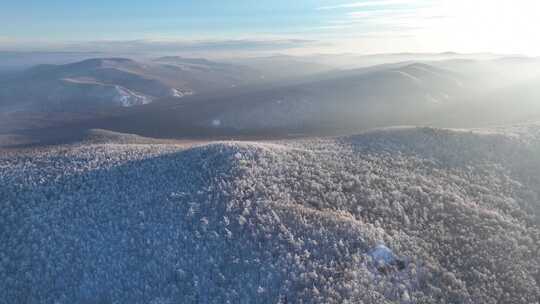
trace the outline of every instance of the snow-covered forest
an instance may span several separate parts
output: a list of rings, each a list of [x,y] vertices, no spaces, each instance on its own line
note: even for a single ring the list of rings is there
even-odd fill
[[[348,137],[260,143],[224,142],[186,148],[172,144],[92,143],[1,152],[0,165],[0,303],[424,303],[538,303],[540,296],[540,125],[532,124],[488,130],[448,130],[425,128],[385,129]]]

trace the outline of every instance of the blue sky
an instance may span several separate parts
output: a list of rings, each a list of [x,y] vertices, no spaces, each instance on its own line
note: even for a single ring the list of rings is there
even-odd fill
[[[237,41],[244,41],[247,47],[270,49],[274,40],[276,50],[341,51],[363,52],[438,51],[478,51],[540,53],[540,43],[535,42],[536,27],[540,25],[540,1],[532,0],[278,0],[156,0],[152,1],[104,0],[0,0],[0,49],[35,48],[89,49],[102,48],[113,48],[128,49],[137,47],[146,49],[159,48],[179,49],[200,47],[197,42],[217,48],[221,40],[227,48],[242,45]]]
[[[315,9],[321,4],[338,3],[340,1],[288,0],[258,1],[248,0],[227,1],[223,0],[185,1],[164,0],[152,1],[136,1],[120,0],[110,1],[96,0],[92,1],[86,0],[75,1],[71,0],[32,0],[10,1],[3,0],[0,15],[3,25],[0,31],[0,35],[25,39],[38,39],[44,37],[53,40],[80,40],[84,37],[88,39],[110,39],[141,38],[149,36],[206,37],[230,37],[236,35],[251,35],[263,33],[283,34],[302,30],[310,26],[324,25],[325,19],[334,12],[319,11]]]

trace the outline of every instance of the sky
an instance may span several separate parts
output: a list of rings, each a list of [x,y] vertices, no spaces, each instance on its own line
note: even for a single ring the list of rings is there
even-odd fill
[[[340,53],[439,52],[447,51],[468,52],[491,52],[540,56],[540,36],[536,33],[540,26],[540,1],[534,0],[270,0],[155,0],[151,1],[131,0],[0,0],[0,50],[134,51],[147,52],[162,50],[170,51],[211,52],[257,51],[295,53]]]

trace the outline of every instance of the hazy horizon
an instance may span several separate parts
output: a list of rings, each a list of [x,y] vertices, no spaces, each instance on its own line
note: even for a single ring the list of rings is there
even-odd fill
[[[97,4],[93,1],[80,1],[76,3],[65,0],[57,0],[51,2],[31,1],[29,10],[26,2],[12,2],[3,5],[0,17],[5,25],[0,30],[0,50],[11,51],[82,51],[116,53],[157,53],[218,54],[229,56],[284,53],[295,54],[341,53],[370,54],[413,52],[436,53],[449,51],[463,53],[482,53],[486,52],[540,56],[540,44],[537,40],[535,30],[540,24],[540,3],[529,0],[478,1],[370,0],[358,1],[314,0],[258,2],[236,1],[232,2],[212,1],[199,2],[162,0],[134,5],[128,1],[105,2]]]

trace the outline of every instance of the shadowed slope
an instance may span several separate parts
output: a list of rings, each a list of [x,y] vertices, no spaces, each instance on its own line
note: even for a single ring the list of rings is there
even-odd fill
[[[7,155],[0,160],[0,197],[5,198],[0,213],[5,229],[0,232],[0,238],[5,245],[0,262],[0,274],[7,299],[24,299],[28,302],[58,301],[63,302],[233,302],[265,303],[290,302],[342,303],[346,301],[370,303],[447,303],[534,302],[540,294],[538,279],[539,222],[537,217],[538,171],[530,170],[521,175],[512,172],[522,156],[537,160],[537,138],[527,129],[502,130],[495,135],[426,129],[382,130],[335,140],[290,141],[273,144],[245,143],[219,143],[182,150],[176,146],[122,145],[112,144],[48,150]],[[373,251],[383,245],[404,264],[399,268],[373,260]],[[485,158],[478,152],[492,146],[490,157]],[[531,135],[525,140],[518,132]]]

